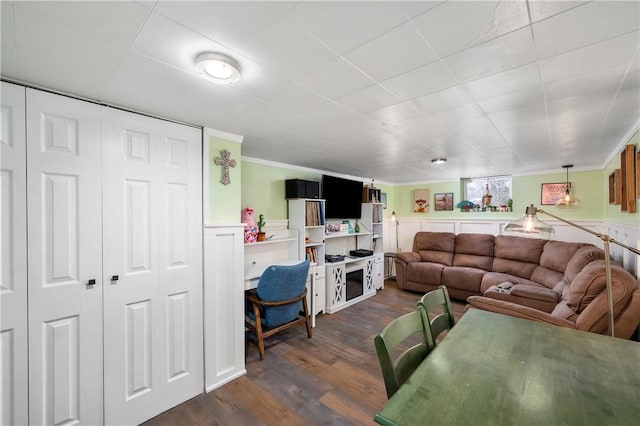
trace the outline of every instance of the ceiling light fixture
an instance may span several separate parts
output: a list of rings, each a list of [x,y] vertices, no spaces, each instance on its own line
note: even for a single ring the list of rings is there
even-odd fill
[[[215,83],[222,84],[231,84],[237,82],[240,78],[240,68],[237,62],[230,57],[222,54],[206,52],[199,55],[196,61],[196,70],[200,76]]]
[[[559,199],[555,204],[556,207],[565,209],[568,208],[577,208],[581,206],[581,201],[570,193],[570,185],[568,173],[569,169],[573,167],[573,164],[569,164],[561,166],[566,169],[566,183],[565,192],[564,196]]]
[[[447,162],[447,159],[445,158],[436,158],[431,160],[431,163],[435,165],[443,164]]]

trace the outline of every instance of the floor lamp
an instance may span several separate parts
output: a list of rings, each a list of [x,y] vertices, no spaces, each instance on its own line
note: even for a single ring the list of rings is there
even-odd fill
[[[399,221],[397,218],[395,211],[393,211],[391,216],[391,220],[395,222],[396,228],[395,236],[396,242],[396,253],[400,251],[399,244],[399,239],[398,235],[399,227]]]
[[[603,241],[605,261],[605,272],[607,292],[608,310],[608,334],[614,337],[614,320],[611,269],[610,258],[610,243],[613,243],[626,249],[640,256],[640,250],[626,245],[612,238],[608,235],[596,232],[543,210],[536,208],[533,204],[526,208],[525,216],[507,224],[504,229],[507,232],[521,233],[526,235],[547,238],[553,235],[553,229],[547,224],[537,218],[538,213],[547,215],[569,225],[582,230],[599,238]]]

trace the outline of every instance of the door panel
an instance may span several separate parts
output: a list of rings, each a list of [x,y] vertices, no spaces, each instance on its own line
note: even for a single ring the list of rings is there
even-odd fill
[[[102,321],[102,231],[100,127],[100,109],[95,105],[27,88],[27,174],[28,220],[29,378],[29,421],[34,424],[53,424],[66,423],[101,424],[103,420]]]
[[[105,288],[105,344],[109,351],[105,360],[105,420],[107,424],[139,423],[203,391],[202,315],[202,269],[201,164],[200,130],[104,107],[103,122],[104,183],[105,280],[117,275]]]
[[[27,269],[26,198],[26,151],[25,128],[25,88],[2,81],[1,86],[0,159],[1,163],[0,178],[0,269],[0,352],[0,425],[24,424],[28,423],[27,394]]]

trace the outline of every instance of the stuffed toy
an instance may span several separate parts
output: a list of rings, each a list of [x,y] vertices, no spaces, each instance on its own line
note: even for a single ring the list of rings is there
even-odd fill
[[[242,210],[242,223],[244,223],[244,243],[253,243],[257,241],[258,228],[255,222],[254,211],[252,208],[248,207]]]

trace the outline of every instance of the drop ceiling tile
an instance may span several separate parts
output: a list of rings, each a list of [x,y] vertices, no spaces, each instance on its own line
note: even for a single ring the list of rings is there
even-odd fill
[[[286,17],[289,20],[337,53],[342,54],[388,31],[407,20],[404,14],[393,2],[299,2]]]
[[[407,23],[397,27],[382,35],[356,48],[344,55],[347,60],[377,81],[384,80],[406,72],[435,61],[437,57],[431,48],[427,45],[411,23]]]
[[[296,82],[290,81],[280,85],[272,84],[266,85],[264,89],[255,95],[267,102],[288,109],[295,111],[306,111],[314,108],[326,102],[327,99],[307,89]],[[244,93],[251,94],[252,90],[245,90],[245,85],[242,81],[240,85],[236,85],[237,89]]]
[[[148,13],[148,9],[136,3],[124,2],[109,3],[105,2],[71,2],[62,7],[57,2],[14,2],[14,8],[16,45],[20,79],[30,82],[36,82],[42,86],[70,93],[79,93],[84,96],[95,97],[122,60]]]
[[[448,89],[414,99],[411,101],[416,109],[425,114],[429,114],[469,104],[473,102],[473,99],[467,94],[465,90],[459,87],[452,87]]]
[[[533,62],[507,71],[472,81],[464,85],[474,99],[479,101],[504,95],[510,93],[519,91],[536,86],[540,86],[540,81],[537,63]]]
[[[379,84],[374,84],[365,88],[336,99],[337,102],[348,108],[361,113],[365,113],[387,106],[400,102],[398,98],[388,90]]]
[[[193,30],[230,49],[239,49],[243,43],[252,38],[257,37],[280,19],[293,7],[293,3],[287,2],[265,2],[199,1],[160,1],[155,3],[155,11]]]
[[[626,73],[628,66],[625,64],[595,72],[574,77],[545,84],[545,91],[547,102],[551,103],[557,101],[568,101],[574,103],[579,107],[581,102],[588,100],[597,101],[604,99],[609,100],[614,95]]]
[[[268,69],[290,79],[294,79],[336,58],[335,54],[311,36],[299,28],[293,23],[287,20],[281,20],[278,25],[271,27],[263,32],[259,36],[248,41],[243,45],[242,54],[254,60]]]
[[[609,2],[605,1],[594,1],[589,3],[542,21],[533,24],[533,31],[536,42],[536,46],[539,58],[545,58],[579,48],[636,30],[640,27],[640,2],[634,1]]]
[[[521,28],[529,24],[526,3],[525,1],[510,1],[506,2],[490,1],[454,1],[445,3],[413,19],[416,26],[440,57],[445,57]]]
[[[338,98],[369,86],[374,83],[370,78],[355,68],[341,57],[338,57],[333,60],[317,68],[312,71],[297,78],[301,85],[320,94],[330,99]]]
[[[527,27],[510,33],[474,47],[444,59],[445,63],[453,73],[459,81],[470,81],[488,75],[511,69],[535,61],[536,57],[535,47],[530,29]]]
[[[487,115],[534,107],[540,107],[544,109],[545,101],[542,86],[536,86],[522,90],[508,93],[504,95],[494,97],[479,101],[478,104]]]
[[[310,118],[341,130],[349,132],[358,131],[379,127],[380,123],[365,116],[347,109],[337,103],[331,102],[327,102],[308,112],[307,114]]]
[[[554,0],[536,0],[534,1],[529,1],[528,4],[532,22],[536,22],[545,19],[581,5],[588,3],[587,1],[572,1],[566,0],[562,1]]]
[[[603,69],[622,64],[627,64],[637,51],[640,44],[640,32],[636,31],[625,35],[613,38],[540,61],[540,70],[543,82],[547,83],[592,72],[599,71]]]
[[[393,92],[403,101],[417,98],[422,96],[440,91],[455,85],[456,81],[444,65],[440,62],[435,62],[406,73],[381,82],[381,84]]]
[[[396,1],[397,6],[401,9],[407,18],[413,18],[446,2],[443,1],[437,1]]]
[[[423,114],[414,108],[411,102],[404,102],[385,107],[369,113],[368,116],[381,123],[388,124],[409,119]]]

